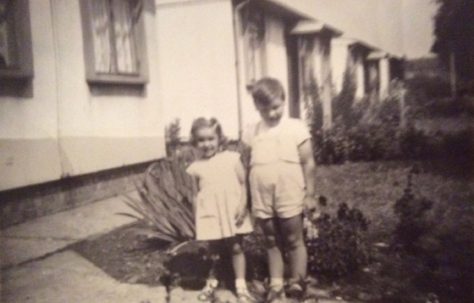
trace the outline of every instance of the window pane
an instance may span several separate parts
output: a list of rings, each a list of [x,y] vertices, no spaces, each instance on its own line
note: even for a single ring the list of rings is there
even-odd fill
[[[133,8],[128,0],[112,0],[112,9],[114,20],[114,25],[116,60],[117,72],[122,73],[135,73],[138,71],[137,66],[137,60],[134,33],[134,23],[133,12],[134,6]]]
[[[265,58],[264,54],[265,50],[265,32],[264,15],[260,10],[249,5],[247,8],[241,11],[241,18],[243,33],[245,65],[246,71],[246,83],[251,84],[264,75]]]
[[[0,68],[8,68],[17,66],[16,48],[17,42],[15,37],[14,20],[13,1],[7,0],[0,0]]]
[[[94,61],[95,71],[101,73],[109,73],[113,72],[113,55],[111,45],[111,32],[110,34],[111,20],[110,9],[108,0],[95,0],[93,1],[89,1],[91,17],[91,21],[94,55]]]
[[[81,0],[81,13],[83,18],[85,58],[86,62],[86,76],[89,83],[123,83],[144,84],[147,80],[147,70],[145,52],[143,9],[143,0]]]

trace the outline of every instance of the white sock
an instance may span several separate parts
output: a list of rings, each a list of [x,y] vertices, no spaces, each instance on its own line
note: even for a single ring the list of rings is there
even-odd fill
[[[245,289],[247,288],[246,281],[245,279],[239,278],[237,279],[235,279],[235,285],[236,289]]]
[[[283,278],[271,278],[270,281],[270,288],[276,289],[280,289],[283,288],[284,282]]]

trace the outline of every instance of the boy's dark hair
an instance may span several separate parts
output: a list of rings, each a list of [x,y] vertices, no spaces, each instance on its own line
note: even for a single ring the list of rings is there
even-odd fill
[[[285,92],[283,87],[280,81],[274,78],[266,77],[261,79],[254,83],[251,87],[251,92],[254,102],[264,105],[271,103],[273,99],[280,98],[281,100],[285,100]]]
[[[220,148],[224,148],[227,142],[227,139],[224,134],[220,123],[216,118],[210,118],[208,119],[203,117],[199,117],[193,121],[191,128],[191,136],[190,141],[193,146],[195,146],[197,142],[196,139],[196,135],[198,130],[204,127],[209,128],[214,128],[218,137],[219,142],[219,146]]]

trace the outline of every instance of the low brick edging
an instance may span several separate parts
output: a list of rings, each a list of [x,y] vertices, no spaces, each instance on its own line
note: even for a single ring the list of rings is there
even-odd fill
[[[121,167],[84,175],[65,178],[55,181],[0,192],[0,229],[25,222],[36,218],[85,205],[100,200],[132,191],[136,188],[136,184],[142,180],[146,170],[153,161]]]

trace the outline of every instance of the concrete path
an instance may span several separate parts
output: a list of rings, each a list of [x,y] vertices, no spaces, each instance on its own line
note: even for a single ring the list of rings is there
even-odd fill
[[[108,199],[83,206],[72,210],[66,211],[43,217],[10,227],[4,230],[0,231],[0,240],[2,245],[2,249],[0,253],[0,262],[1,268],[10,267],[30,260],[39,258],[62,249],[66,246],[94,235],[107,232],[125,224],[133,222],[131,218],[124,216],[116,215],[121,212],[132,211],[123,203],[125,196],[117,196]],[[130,196],[137,196],[136,192],[132,192]]]
[[[162,303],[166,302],[167,293],[164,287],[152,287],[119,283],[91,263],[74,252],[66,249],[68,245],[92,236],[104,233],[134,221],[129,217],[117,215],[117,213],[132,211],[123,203],[125,196],[117,196],[75,209],[43,217],[2,230],[0,237],[1,242],[0,263],[2,267],[0,289],[0,302],[17,303],[29,302],[68,303],[110,302],[119,303]],[[131,193],[130,196],[137,197],[137,193]]]
[[[2,290],[0,302],[17,303],[91,303],[95,302],[102,303],[143,303],[147,302],[154,303],[165,303],[167,294],[165,287],[156,287],[152,288],[142,285],[136,285],[124,284],[117,282],[91,263],[72,251],[65,251],[53,255],[45,259],[33,262],[2,272]]]

